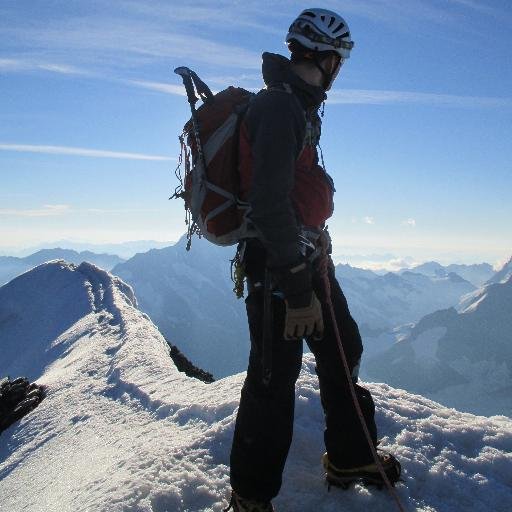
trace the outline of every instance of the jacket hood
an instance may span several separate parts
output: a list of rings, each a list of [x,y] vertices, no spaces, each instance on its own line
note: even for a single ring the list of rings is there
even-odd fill
[[[312,107],[318,107],[326,98],[325,90],[321,87],[312,85],[306,82],[291,70],[290,60],[283,56],[276,54],[265,52],[262,56],[263,61],[262,68],[263,79],[267,87],[280,83],[288,83],[292,88],[305,108]]]

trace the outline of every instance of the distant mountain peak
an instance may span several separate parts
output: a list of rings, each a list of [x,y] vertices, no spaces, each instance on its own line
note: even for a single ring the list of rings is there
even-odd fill
[[[503,283],[507,281],[512,275],[512,256],[493,277],[487,282],[488,284],[497,283]]]
[[[87,261],[107,270],[111,269],[116,265],[125,261],[118,256],[103,253],[99,254],[88,251],[78,252],[74,250],[55,247],[56,248],[42,249],[28,256],[22,258],[12,257],[0,257],[0,285],[5,283],[36,266],[48,261],[57,260],[62,260],[79,265],[82,261]]]
[[[416,266],[411,269],[412,270],[416,272],[430,272],[435,273],[439,271],[444,271],[444,267],[439,263],[435,261],[429,261],[422,264]]]
[[[473,285],[478,288],[484,284],[493,276],[494,272],[493,267],[488,263],[466,264],[452,264],[444,266],[435,261],[429,261],[417,266],[412,269],[413,272],[421,273],[430,277],[441,278],[448,276],[452,273],[456,274]],[[402,269],[402,273],[406,271]]]
[[[491,313],[495,310],[501,310],[505,307],[509,307],[512,312],[512,273],[498,282],[491,282],[475,292],[464,297],[459,307],[461,313],[471,313],[484,308]]]

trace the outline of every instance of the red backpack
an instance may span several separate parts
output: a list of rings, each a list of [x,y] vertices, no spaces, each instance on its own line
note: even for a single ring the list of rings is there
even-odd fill
[[[180,140],[181,152],[176,173],[180,183],[172,197],[183,199],[185,203],[188,245],[186,250],[190,249],[192,234],[197,234],[215,244],[223,246],[236,244],[242,239],[256,235],[248,225],[249,204],[239,199],[239,187],[238,152],[240,124],[254,94],[242,88],[230,87],[214,95],[192,70],[181,66],[175,70],[183,79],[193,117],[185,125]],[[195,106],[198,99],[196,91],[203,103],[197,110]]]

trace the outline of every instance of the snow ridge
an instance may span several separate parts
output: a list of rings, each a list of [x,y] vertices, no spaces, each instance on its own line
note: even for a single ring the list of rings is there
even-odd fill
[[[95,312],[106,310],[110,312],[118,323],[122,324],[123,320],[115,299],[119,297],[130,306],[137,307],[137,300],[131,287],[120,279],[116,277],[88,262],[83,262],[78,267],[74,267],[75,270],[83,275],[86,279],[88,289],[91,299],[91,303],[93,307],[92,311]]]
[[[120,311],[123,305],[135,307],[137,302],[132,289],[118,278],[90,263],[85,262],[77,265],[60,260],[55,260],[43,264],[19,276],[0,288],[0,344],[2,356],[0,360],[0,375],[5,375],[9,371],[14,375],[24,375],[33,380],[40,376],[45,366],[59,356],[55,352],[61,344],[52,342],[58,339],[78,322],[90,315],[101,313],[112,324],[124,329],[124,321]]]

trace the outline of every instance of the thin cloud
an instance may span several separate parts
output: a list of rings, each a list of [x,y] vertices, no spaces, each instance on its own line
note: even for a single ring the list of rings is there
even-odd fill
[[[62,204],[49,204],[47,205],[43,205],[43,207],[38,209],[0,209],[0,215],[4,216],[25,217],[50,217],[61,216],[71,211],[70,205]]]
[[[223,87],[236,84],[240,87],[250,87],[246,84],[254,85],[254,81],[262,85],[262,77],[260,73],[247,74],[241,73],[236,75],[212,75],[204,77],[207,83],[213,83]]]
[[[503,13],[496,8],[485,4],[482,0],[448,0],[448,2],[465,8],[471,9],[478,12],[494,16],[499,15],[501,16]]]
[[[95,13],[78,17],[67,14],[55,21],[43,19],[15,24],[5,23],[0,29],[0,36],[17,43],[20,48],[36,49],[43,61],[49,55],[73,55],[73,63],[80,63],[89,68],[96,66],[109,69],[151,63],[158,59],[209,64],[215,66],[257,70],[260,66],[260,53],[243,47],[219,42],[218,28],[229,27],[229,31],[268,33],[283,38],[291,18],[298,10],[295,0],[284,0],[272,8],[273,23],[268,22],[269,7],[258,0],[247,0],[243,2],[219,1],[215,3],[184,0],[177,5],[155,1],[141,1],[125,1],[114,17],[109,6],[99,6]],[[380,0],[346,0],[343,4],[343,12],[362,16],[376,21],[393,23],[393,26],[411,27],[411,22],[421,23],[423,28],[426,19],[432,23],[444,24],[448,22],[460,26],[461,15],[479,12],[496,15],[497,11],[483,2],[474,0],[447,0],[442,6],[423,0],[395,0],[391,3]],[[62,64],[39,64],[35,62],[32,66],[66,74],[83,73],[78,67]],[[325,7],[340,8],[337,0],[325,0]],[[13,70],[12,63],[4,63],[4,69]],[[205,30],[194,31],[190,28],[203,25]]]
[[[124,80],[123,83],[142,88],[164,93],[167,94],[181,96],[187,96],[183,85],[178,85],[161,82],[155,82],[136,80]],[[246,85],[244,89],[257,93],[261,88],[255,87],[251,87]],[[217,94],[218,90],[212,88],[211,90],[213,94]],[[245,84],[238,83],[237,86],[240,87],[244,86]]]
[[[246,33],[251,30],[260,33],[268,32],[283,38],[292,15],[297,9],[295,1],[287,0],[272,8],[272,16],[283,23],[282,28],[276,28],[276,22],[268,23],[268,7],[255,0],[238,3],[220,1],[213,5],[209,2],[190,2],[185,0],[178,5],[171,5],[167,2],[125,1],[115,18],[108,7],[103,18],[100,13],[78,17],[67,16],[57,21],[43,20],[0,27],[0,34],[8,40],[15,40],[20,48],[29,48],[41,56],[29,61],[14,59],[0,59],[0,71],[44,71],[65,74],[92,74],[82,68],[96,69],[102,72],[153,63],[158,60],[196,63],[243,70],[258,70],[261,64],[260,53],[244,47],[221,42],[217,34],[209,35],[211,27],[226,27]],[[403,25],[410,27],[409,21],[445,23],[449,20],[460,22],[459,11],[471,12],[493,10],[474,0],[448,0],[444,6],[437,6],[423,0],[395,0],[389,3],[378,0],[347,0],[343,6],[344,12],[382,21],[396,22],[399,18],[408,22]],[[48,55],[70,56],[78,66],[55,62],[46,62]],[[344,103],[375,103],[376,99],[346,98],[346,92],[337,102]],[[191,32],[191,23],[197,26],[205,23],[205,30]],[[336,11],[339,2],[326,0],[326,7],[332,6]],[[478,98],[485,102],[494,98]],[[378,103],[391,101],[381,98]]]
[[[39,208],[29,209],[23,208],[15,209],[17,208],[0,209],[0,216],[22,217],[26,218],[43,217],[53,217],[62,216],[68,214],[74,214],[81,213],[103,215],[113,214],[114,215],[118,214],[141,213],[153,213],[163,211],[160,209],[156,209],[140,208],[136,209],[132,208],[118,209],[93,208],[81,209],[76,209],[66,204],[47,204]]]
[[[138,87],[165,93],[173,95],[186,96],[185,90],[183,85],[177,85],[160,82],[156,82],[136,80],[128,80],[124,83]]]
[[[391,1],[375,0],[344,0],[343,5],[343,12],[350,13],[364,17],[373,21],[392,23],[394,27],[403,28],[409,26],[411,22],[419,22],[423,24],[427,20],[431,23],[439,24],[454,23],[460,24],[461,15],[477,13],[495,16],[502,16],[506,12],[485,4],[482,0],[446,0],[442,5],[436,5],[430,0],[395,0]],[[339,10],[339,0],[324,0],[325,7]]]
[[[427,105],[444,107],[467,108],[495,108],[512,107],[512,98],[487,97],[465,96],[407,91],[352,89],[338,89],[329,93],[329,103],[334,104],[357,104],[380,105],[409,104]]]
[[[414,259],[410,257],[400,258],[398,258],[380,262],[372,261],[363,261],[359,262],[357,266],[359,266],[362,268],[374,271],[378,271],[397,272],[403,269],[407,269],[416,263]]]
[[[30,60],[18,59],[10,59],[4,58],[0,60],[0,71],[7,72],[35,72],[40,71],[60,74],[69,75],[88,75],[91,73],[81,68],[65,64],[42,62],[38,62]]]
[[[261,3],[246,0],[242,3],[216,1],[214,6],[210,3],[201,6],[198,2],[189,3],[185,1],[178,5],[173,5],[166,2],[162,3],[154,2],[148,4],[138,1],[126,1],[123,6],[137,16],[143,15],[150,19],[167,20],[175,25],[179,24],[186,25],[204,23],[217,26],[229,26],[231,30],[240,30],[245,32],[249,29],[279,36],[283,36],[283,31],[275,28],[267,22],[268,8],[262,8]],[[280,15],[273,8],[273,18]]]
[[[60,64],[45,63],[41,63],[36,65],[35,67],[44,71],[68,75],[83,75],[90,73],[86,71],[72,66]]]
[[[413,21],[423,21],[428,20],[432,22],[439,23],[446,19],[447,14],[445,9],[439,8],[422,0],[393,0],[392,2],[379,0],[345,0],[343,3],[343,12],[352,14],[364,17],[373,21],[393,24],[397,28],[401,28]],[[339,0],[324,0],[323,5],[326,7],[334,10],[339,9]]]
[[[11,151],[29,153],[38,153],[59,155],[76,156],[99,158],[108,158],[134,160],[159,161],[166,161],[175,160],[175,158],[166,156],[142,154],[138,153],[120,152],[105,150],[100,150],[74,147],[60,146],[36,145],[14,144],[0,144],[0,151]]]
[[[374,217],[368,216],[367,216],[363,218],[363,222],[366,224],[372,225],[375,224],[375,220]]]
[[[0,59],[0,70],[3,71],[14,71],[23,70],[26,66],[24,62],[18,59],[9,59],[4,58]]]
[[[259,69],[261,54],[233,44],[225,44],[204,36],[192,35],[187,24],[177,24],[172,31],[158,19],[147,21],[136,19],[99,19],[93,16],[79,19],[71,18],[57,23],[24,27],[22,31],[15,27],[0,28],[0,35],[7,37],[16,37],[20,42],[20,46],[37,47],[41,53],[61,52],[65,51],[67,55],[72,54],[75,61],[94,63],[113,62],[116,67],[139,65],[145,63],[153,63],[158,60],[206,63],[215,66],[222,66],[246,69]],[[86,30],[87,37],[83,38]]]
[[[402,222],[403,225],[414,227],[416,226],[416,220],[412,218],[410,218],[403,221]]]
[[[103,215],[108,214],[116,214],[139,213],[150,213],[161,212],[164,210],[155,208],[151,209],[143,208],[135,209],[131,208],[127,209],[113,209],[93,208],[89,208],[85,210],[78,210],[81,211],[85,211],[86,213]]]

